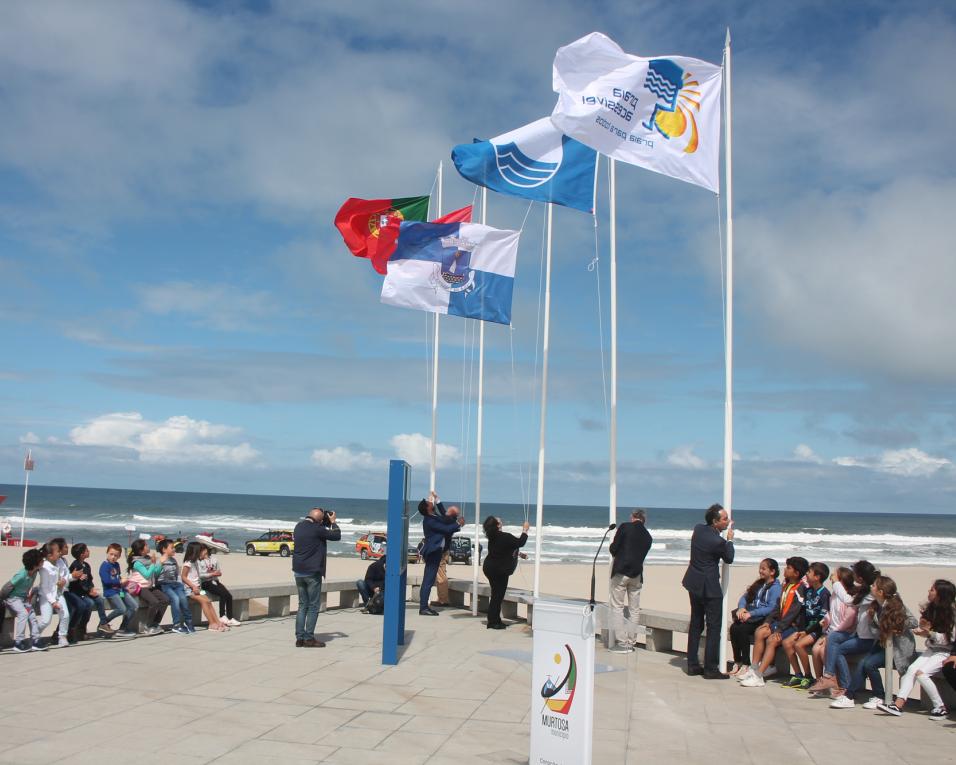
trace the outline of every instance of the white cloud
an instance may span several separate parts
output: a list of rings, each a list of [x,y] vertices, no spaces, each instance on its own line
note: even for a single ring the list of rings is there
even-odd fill
[[[223,284],[203,284],[180,281],[175,281],[162,284],[142,286],[138,288],[144,309],[152,314],[164,315],[179,314],[194,318],[198,323],[219,330],[233,330],[254,327],[261,319],[276,314],[278,304],[275,298],[263,291],[245,292],[235,287]]]
[[[76,446],[92,446],[127,449],[133,451],[140,462],[171,464],[193,463],[227,465],[251,465],[259,458],[259,452],[246,442],[236,443],[241,432],[239,428],[215,424],[202,420],[195,420],[187,416],[175,416],[159,423],[146,420],[139,412],[117,412],[96,417],[70,431],[70,441]]]
[[[331,449],[317,449],[312,452],[311,460],[314,465],[323,469],[339,472],[344,472],[356,469],[370,468],[379,465],[381,461],[374,458],[371,452],[354,450],[346,447],[339,446]]]
[[[668,454],[666,460],[669,465],[681,468],[697,470],[702,470],[707,466],[704,460],[695,454],[691,446],[679,446]]]
[[[21,444],[40,444],[40,438],[36,434],[30,431],[20,437],[19,440]]]
[[[884,451],[879,457],[858,458],[854,457],[838,457],[833,460],[838,465],[848,467],[862,467],[885,473],[907,477],[924,477],[932,475],[945,468],[952,467],[953,463],[948,459],[940,457],[934,457],[916,448]]]
[[[795,448],[793,454],[793,460],[800,462],[806,462],[816,464],[823,464],[824,461],[814,452],[812,448],[805,444],[798,444]]]
[[[414,467],[429,467],[431,457],[431,438],[420,433],[412,434],[399,434],[392,437],[390,441],[397,457],[404,460]],[[438,470],[457,463],[461,457],[459,449],[451,445],[438,442],[436,449],[436,466]]]

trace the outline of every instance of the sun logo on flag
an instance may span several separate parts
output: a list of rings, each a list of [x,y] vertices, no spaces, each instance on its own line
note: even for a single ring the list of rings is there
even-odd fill
[[[401,210],[393,209],[389,209],[388,211],[370,214],[368,220],[368,228],[370,236],[378,238],[380,234],[381,229],[387,226],[390,218],[396,218],[399,223],[404,220],[404,216]]]
[[[565,644],[569,659],[567,672],[559,684],[555,684],[550,675],[541,690],[540,694],[545,700],[545,704],[550,711],[565,715],[569,714],[572,705],[575,692],[577,671],[576,660],[570,645]],[[553,659],[555,665],[560,666],[563,659],[562,653],[555,653]]]
[[[680,138],[690,131],[683,152],[690,154],[696,152],[699,144],[699,134],[695,113],[700,111],[701,94],[699,81],[694,76],[669,59],[653,59],[649,63],[644,85],[658,100],[650,117],[643,125],[646,129],[655,130],[668,139]]]

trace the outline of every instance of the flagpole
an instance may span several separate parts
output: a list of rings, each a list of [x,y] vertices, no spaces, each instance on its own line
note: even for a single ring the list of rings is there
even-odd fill
[[[485,321],[479,321],[479,355],[477,417],[475,487],[475,495],[474,510],[475,516],[473,562],[473,583],[471,603],[472,616],[477,616],[478,610],[478,577],[479,565],[478,561],[481,497],[481,469],[483,434],[483,379],[484,339]],[[482,186],[481,203],[481,223],[487,226],[487,188]]]
[[[25,483],[23,507],[21,521],[20,547],[23,547],[25,532],[25,522],[27,505],[27,501],[29,485],[29,476],[33,469],[32,450],[28,450],[28,454],[24,463]]]
[[[725,104],[724,149],[725,163],[726,249],[727,265],[726,269],[725,342],[725,401],[723,471],[723,505],[732,519],[733,423],[733,231],[732,180],[732,108],[731,85],[731,41],[729,27],[726,36],[724,55],[724,94]],[[724,562],[722,566],[722,582],[723,596],[720,651],[720,667],[722,672],[726,664],[727,625],[729,618],[729,607],[728,596],[730,573],[730,566]]]
[[[611,366],[610,407],[609,480],[609,525],[616,523],[617,511],[617,344],[617,279],[616,256],[616,160],[609,157],[609,174],[610,258],[610,302]]]
[[[432,422],[430,460],[430,474],[429,487],[432,492],[436,491],[437,438],[437,412],[438,400],[439,366],[440,314],[435,313],[434,337],[433,342],[434,348],[432,382]],[[440,161],[438,170],[437,191],[437,203],[436,218],[441,217],[442,211],[443,162]]]
[[[552,228],[553,204],[547,204],[546,262],[542,365],[541,396],[541,404],[539,440],[535,540],[535,557],[533,594],[536,599],[540,596],[540,574],[543,519],[546,412],[547,406],[548,363],[550,322],[550,293],[552,246]]]

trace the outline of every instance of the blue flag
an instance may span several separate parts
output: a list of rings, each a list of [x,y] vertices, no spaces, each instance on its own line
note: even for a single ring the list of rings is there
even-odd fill
[[[452,160],[460,174],[469,181],[497,192],[528,199],[562,205],[590,213],[594,210],[594,190],[597,156],[596,151],[561,133],[547,117],[490,140],[454,146]]]

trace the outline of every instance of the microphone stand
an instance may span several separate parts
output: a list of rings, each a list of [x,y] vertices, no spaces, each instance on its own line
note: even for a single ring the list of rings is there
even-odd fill
[[[592,568],[589,608],[593,612],[596,604],[595,597],[596,573],[596,562],[605,541],[610,531],[616,528],[616,523],[611,523],[605,532],[598,549],[594,557]]]

